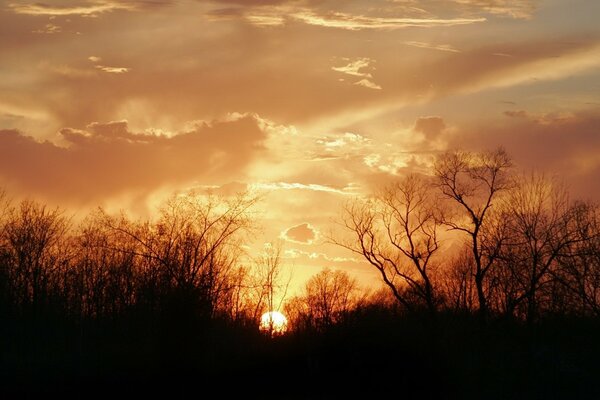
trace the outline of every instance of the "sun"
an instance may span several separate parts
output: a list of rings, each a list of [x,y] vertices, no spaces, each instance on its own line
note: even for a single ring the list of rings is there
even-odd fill
[[[262,314],[259,328],[261,331],[269,333],[272,335],[281,335],[287,331],[288,323],[287,318],[281,313],[277,311],[272,311]]]

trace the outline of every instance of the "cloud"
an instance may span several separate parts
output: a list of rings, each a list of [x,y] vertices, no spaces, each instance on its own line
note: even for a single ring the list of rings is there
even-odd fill
[[[432,140],[436,138],[443,132],[446,127],[444,120],[438,116],[428,116],[426,117],[419,117],[416,121],[413,129],[417,132],[422,133],[427,140]]]
[[[282,231],[281,237],[286,240],[294,243],[303,244],[311,244],[317,239],[318,233],[316,229],[308,223],[303,223],[289,228],[283,232]]]
[[[374,61],[368,58],[358,58],[357,60],[351,61],[347,64],[343,66],[339,67],[332,67],[332,70],[353,76],[370,78],[372,77],[370,73],[361,71],[361,70],[370,68],[370,64]]]
[[[513,156],[518,167],[528,170],[532,169],[558,175],[565,180],[575,197],[600,199],[600,187],[590,182],[600,182],[600,158],[597,153],[600,148],[600,136],[597,131],[600,124],[600,110],[567,113],[559,113],[535,114],[524,111],[516,113],[518,118],[502,119],[496,122],[473,122],[468,126],[463,126],[451,138],[450,146],[474,149],[488,149],[503,145],[512,157]]]
[[[332,67],[332,70],[343,73],[350,76],[360,77],[364,78],[354,82],[354,85],[358,85],[372,89],[381,90],[382,88],[371,80],[372,76],[370,72],[362,70],[369,69],[375,69],[370,65],[375,61],[369,58],[358,58],[352,61],[346,60],[350,62],[344,66],[338,67]]]
[[[333,151],[340,148],[344,148],[350,145],[354,145],[361,149],[366,145],[370,144],[370,139],[367,138],[359,134],[350,132],[346,132],[338,135],[331,135],[327,137],[320,138],[316,140],[316,144],[324,146],[326,151]]]
[[[321,15],[309,10],[301,11],[291,15],[292,18],[299,20],[307,24],[312,25],[330,28],[336,28],[348,30],[392,30],[411,27],[443,27],[472,24],[486,21],[486,18],[451,18],[447,19],[439,18],[400,18],[374,17],[338,12],[332,12]]]
[[[454,0],[455,3],[471,11],[477,11],[481,10],[493,14],[507,16],[518,19],[531,19],[537,8],[538,0]]]
[[[100,65],[96,65],[95,68],[107,73],[120,74],[126,73],[130,71],[130,68],[124,67],[113,67]]]
[[[515,110],[517,111],[511,110],[509,110],[504,112],[504,115],[508,117],[515,118],[526,118],[530,115],[524,110]]]
[[[268,183],[262,182],[264,183],[253,183],[248,186],[254,190],[263,190],[267,191],[278,190],[305,190],[319,192],[326,192],[340,194],[345,195],[350,194],[342,189],[337,189],[329,186],[317,184],[290,183],[288,182],[274,182]]]
[[[32,31],[33,33],[50,34],[54,34],[62,32],[62,27],[51,23],[49,23],[45,25],[43,29],[40,29]]]
[[[414,41],[405,41],[404,44],[410,46],[420,48],[437,50],[447,52],[460,53],[460,50],[457,49],[447,44],[433,44],[424,42]]]
[[[212,2],[217,3],[233,4],[241,6],[250,7],[269,5],[276,5],[293,2],[298,0],[211,0]]]
[[[284,25],[285,21],[284,16],[280,15],[274,15],[262,14],[264,15],[256,14],[249,14],[245,16],[247,21],[253,25],[257,26],[270,27],[280,26]]]
[[[364,264],[367,262],[365,260],[354,257],[334,256],[325,253],[317,252],[312,252],[296,249],[286,249],[284,252],[284,258],[297,259],[303,257],[313,260],[320,259],[329,263],[347,263],[360,264]]]
[[[391,5],[385,1],[378,1],[378,7],[368,7],[358,1],[352,7],[341,7],[336,2],[316,1],[251,1],[247,2],[237,1],[219,1],[219,3],[234,4],[234,7],[220,8],[209,10],[207,14],[211,19],[229,19],[240,18],[253,25],[260,26],[282,26],[289,22],[299,22],[308,25],[354,31],[369,30],[393,30],[414,27],[426,28],[465,25],[487,21],[482,17],[470,17],[440,18],[420,8]],[[390,16],[374,16],[362,14],[361,10],[370,12],[374,10]],[[339,11],[348,8],[353,9],[354,13]],[[403,17],[397,17],[399,11]]]
[[[364,78],[354,83],[354,85],[362,86],[367,88],[377,90],[381,90],[382,88],[381,86],[377,84],[366,78]]]
[[[195,182],[212,184],[242,176],[245,169],[258,153],[262,151],[266,135],[254,117],[246,116],[234,120],[205,122],[183,132],[170,136],[131,132],[126,121],[90,124],[83,130],[65,128],[59,132],[69,147],[61,147],[48,141],[39,142],[14,130],[0,131],[0,181],[20,192],[39,195],[47,198],[71,200],[82,203],[129,192],[148,192],[166,185],[183,185]]]
[[[89,55],[88,60],[94,63],[97,63],[101,61],[101,57],[95,56],[90,56]]]
[[[8,7],[14,12],[18,14],[22,14],[34,16],[70,16],[74,15],[85,16],[93,16],[117,10],[134,10],[138,8],[140,2],[122,2],[106,0],[102,0],[85,2],[83,5],[75,4],[68,6],[58,6],[45,3],[11,3]]]

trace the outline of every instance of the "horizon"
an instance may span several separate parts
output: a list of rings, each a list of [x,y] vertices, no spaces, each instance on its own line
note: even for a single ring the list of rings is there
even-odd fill
[[[208,189],[226,196],[248,189],[263,196],[257,223],[263,229],[250,246],[258,254],[266,243],[284,241],[283,261],[294,274],[294,288],[299,289],[307,279],[327,267],[347,271],[366,286],[376,286],[378,275],[362,260],[323,240],[334,229],[346,199],[368,196],[381,187],[411,173],[428,174],[435,156],[453,148],[482,151],[504,146],[520,170],[542,172],[567,184],[573,198],[600,201],[600,33],[595,16],[600,14],[600,3],[593,1],[430,1],[317,1],[309,0],[237,1],[233,0],[128,2],[116,0],[60,1],[47,4],[12,0],[1,6],[0,67],[0,185],[14,198],[32,198],[83,216],[100,205],[113,213],[123,209],[136,218],[153,218],[160,203],[172,193]]]

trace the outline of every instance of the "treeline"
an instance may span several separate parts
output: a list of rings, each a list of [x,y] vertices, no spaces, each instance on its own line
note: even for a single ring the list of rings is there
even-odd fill
[[[235,381],[238,392],[270,397],[315,398],[352,397],[360,388],[366,395],[395,393],[398,387],[413,398],[426,392],[437,398],[513,398],[526,394],[586,396],[598,370],[598,317],[600,313],[600,211],[595,204],[571,199],[563,185],[540,174],[519,172],[503,150],[482,153],[450,152],[438,156],[430,173],[403,177],[366,198],[352,200],[344,206],[340,222],[346,231],[328,239],[356,253],[380,274],[383,289],[368,292],[344,270],[325,269],[311,278],[295,297],[286,296],[289,284],[280,244],[268,245],[253,255],[247,248],[258,232],[253,209],[259,198],[246,194],[223,198],[192,193],[174,195],[162,205],[152,220],[133,220],[124,214],[112,215],[99,208],[77,222],[63,210],[29,200],[17,202],[0,195],[0,394],[21,395],[33,386],[33,395],[70,388],[74,393],[108,382],[105,391],[131,386],[151,393],[158,386],[172,396],[177,387],[195,390],[217,387],[224,375]],[[288,317],[291,334],[273,337],[257,330],[262,313],[278,309]],[[260,380],[274,377],[292,388],[277,388],[255,386]],[[353,386],[340,386],[335,383],[359,372],[362,379]],[[327,393],[313,392],[317,387],[330,387]],[[315,383],[298,387],[297,380]],[[380,382],[397,382],[393,387]]]
[[[595,204],[571,200],[566,189],[556,181],[535,173],[523,174],[516,171],[504,150],[483,153],[451,152],[438,156],[431,175],[411,176],[400,179],[366,199],[357,199],[345,205],[342,222],[350,236],[337,236],[330,240],[359,254],[379,272],[386,291],[367,295],[346,272],[326,270],[309,280],[302,294],[282,302],[288,283],[282,275],[281,246],[268,246],[257,256],[248,255],[245,245],[256,231],[252,213],[257,198],[246,194],[225,198],[195,194],[175,195],[163,204],[153,221],[135,221],[124,215],[112,216],[100,209],[75,224],[64,212],[30,200],[13,203],[4,194],[0,203],[0,306],[4,313],[33,316],[54,313],[77,318],[114,318],[133,311],[151,314],[185,315],[207,319],[222,319],[241,325],[256,326],[261,314],[270,310],[285,310],[294,329],[318,329],[335,324],[356,308],[376,304],[406,312],[425,310],[432,314],[443,311],[478,314],[481,318],[498,317],[534,321],[546,315],[598,316],[600,312],[600,211]]]
[[[502,148],[491,152],[475,153],[462,151],[448,152],[438,157],[429,176],[408,176],[384,188],[369,199],[350,202],[344,209],[343,223],[351,237],[336,242],[361,256],[376,269],[400,306],[407,310],[447,311],[478,314],[481,319],[507,318],[534,322],[545,316],[572,315],[594,317],[600,316],[600,210],[596,204],[571,199],[565,187],[556,180],[534,172],[526,173],[515,170],[509,157]]]
[[[250,210],[257,198],[242,195],[224,200],[192,194],[172,196],[161,208],[155,221],[134,221],[124,215],[112,216],[100,209],[87,216],[83,222],[75,224],[60,209],[50,209],[42,204],[27,200],[13,205],[4,198],[0,230],[0,294],[3,309],[11,314],[33,316],[57,313],[76,318],[115,318],[135,311],[149,314],[186,315],[203,319],[225,318],[238,322],[254,321],[273,304],[273,271],[279,269],[279,252],[268,248],[262,256],[249,261],[242,246],[254,228]]]

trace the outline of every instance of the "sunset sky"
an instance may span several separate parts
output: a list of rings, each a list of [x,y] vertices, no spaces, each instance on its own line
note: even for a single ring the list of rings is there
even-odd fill
[[[158,201],[176,190],[211,188],[225,196],[248,188],[264,195],[258,220],[263,228],[255,246],[279,239],[284,241],[285,263],[293,268],[297,283],[326,266],[343,269],[367,282],[375,276],[369,267],[343,250],[322,242],[347,199],[365,194],[400,175],[427,171],[435,154],[450,148],[488,149],[503,145],[522,169],[544,171],[567,182],[573,196],[600,201],[600,0],[195,0],[5,1],[0,2],[0,183],[12,197],[30,197],[81,213],[100,205],[112,210],[125,209],[138,216],[151,215]]]

